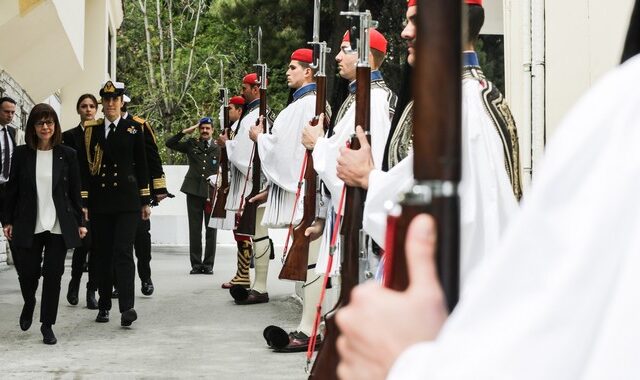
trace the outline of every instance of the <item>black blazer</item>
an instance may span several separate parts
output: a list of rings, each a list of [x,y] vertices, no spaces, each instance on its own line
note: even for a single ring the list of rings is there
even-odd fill
[[[15,148],[12,159],[10,177],[7,187],[3,225],[13,224],[13,245],[17,247],[30,248],[32,244],[37,215],[36,160],[36,151],[24,145]],[[78,227],[83,225],[80,194],[80,175],[77,156],[74,150],[63,145],[58,145],[53,148],[52,184],[53,188],[52,196],[57,216],[65,243],[67,248],[74,248],[81,245],[81,241],[78,231]]]
[[[79,125],[75,127],[62,133],[62,143],[67,146],[72,148],[79,154],[82,144],[84,144],[84,132],[83,127]]]
[[[210,176],[218,173],[218,163],[221,151],[220,147],[213,141],[206,149],[199,141],[194,138],[189,138],[185,141],[181,141],[184,135],[181,131],[167,140],[165,144],[170,149],[186,154],[189,161],[189,168],[182,185],[181,190],[183,193],[205,198],[209,198],[209,184],[207,178]]]

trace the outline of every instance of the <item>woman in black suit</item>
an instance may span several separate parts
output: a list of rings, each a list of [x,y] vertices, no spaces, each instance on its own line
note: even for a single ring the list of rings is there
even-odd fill
[[[15,259],[24,304],[20,319],[20,328],[25,332],[31,325],[36,302],[35,295],[41,273],[43,278],[40,318],[44,344],[55,344],[57,340],[51,326],[55,324],[59,300],[60,286],[67,250],[81,245],[81,238],[87,233],[82,224],[82,214],[80,192],[80,173],[75,151],[61,144],[61,127],[55,110],[47,104],[38,104],[32,110],[28,118],[25,134],[26,145],[16,147],[12,157],[10,177],[7,187],[7,198],[3,223],[5,236],[11,241],[16,252]]]

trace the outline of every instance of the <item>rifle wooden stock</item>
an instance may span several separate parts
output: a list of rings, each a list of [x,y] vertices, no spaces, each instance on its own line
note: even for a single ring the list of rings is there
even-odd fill
[[[249,195],[244,199],[244,207],[240,218],[236,228],[236,234],[245,235],[253,236],[255,233],[257,210],[259,203],[250,203],[248,201],[259,193],[261,189],[261,163],[259,155],[257,142],[254,142],[254,150],[252,164],[252,189]],[[263,133],[266,133],[268,120],[267,119],[267,97],[266,90],[261,88],[260,91],[260,103],[259,116],[263,116]],[[255,125],[259,125],[259,120],[257,120]]]
[[[391,245],[393,252],[387,252],[388,257],[385,284],[392,289],[405,290],[408,284],[408,273],[404,246],[407,228],[412,219],[419,213],[429,213],[435,218],[437,226],[437,265],[440,278],[450,311],[456,306],[459,290],[459,201],[456,189],[461,177],[461,31],[461,2],[446,0],[420,1],[417,16],[418,37],[416,43],[416,60],[413,82],[421,84],[414,87],[414,118],[413,122],[414,174],[416,185],[424,185],[438,189],[434,185],[454,187],[453,191],[434,191],[430,200],[422,199],[413,192],[405,194],[402,204],[402,214],[396,221],[395,238]]]
[[[226,213],[225,206],[230,185],[229,180],[229,162],[226,149],[223,145],[221,148],[220,164],[221,172],[221,185],[217,190],[214,207],[212,213],[212,217],[217,218],[226,218]],[[229,107],[223,107],[223,130],[229,137]]]
[[[314,170],[312,152],[308,150],[306,151],[305,186],[303,209],[303,218],[293,231],[292,237],[293,241],[284,263],[281,271],[278,279],[300,281],[306,281],[310,240],[305,234],[306,229],[312,225],[315,219],[316,214],[317,174]],[[319,76],[316,82],[316,103],[315,108],[316,118],[313,119],[312,124],[317,125],[319,115],[325,114],[326,110],[326,76]]]
[[[345,201],[345,213],[341,233],[343,240],[341,247],[342,262],[341,271],[341,286],[338,300],[335,309],[345,306],[349,303],[351,290],[358,284],[359,275],[360,232],[362,226],[364,203],[367,191],[361,188],[347,186]],[[335,322],[335,312],[325,318],[325,335],[312,369],[309,379],[319,379],[324,380],[337,379],[337,367],[339,360],[336,346],[336,342],[340,332]],[[357,67],[356,81],[357,86],[356,97],[356,105],[355,126],[361,126],[367,134],[370,129],[370,105],[371,71],[370,67],[361,66]],[[360,149],[360,144],[358,139],[355,135],[351,140],[350,148],[355,150]]]

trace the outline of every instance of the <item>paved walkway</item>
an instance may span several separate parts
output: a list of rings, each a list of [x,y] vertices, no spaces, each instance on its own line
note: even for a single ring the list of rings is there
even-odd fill
[[[152,297],[142,297],[136,278],[136,307],[139,317],[131,329],[120,328],[116,301],[109,324],[98,324],[93,320],[98,312],[86,309],[82,291],[80,305],[72,306],[66,302],[66,292],[70,274],[70,253],[62,285],[58,321],[54,328],[59,342],[56,346],[43,345],[39,328],[39,295],[33,325],[29,331],[21,332],[18,322],[22,301],[14,268],[0,270],[0,378],[54,378],[58,379],[109,378],[155,378],[264,379],[304,379],[305,353],[285,354],[273,353],[268,349],[262,336],[262,329],[269,324],[285,325],[288,329],[296,327],[300,313],[300,305],[293,297],[294,283],[276,280],[280,265],[278,258],[273,261],[269,284],[271,303],[244,307],[235,305],[227,291],[220,288],[221,283],[230,279],[235,272],[235,250],[230,247],[219,247],[213,276],[189,275],[189,259],[185,248],[154,248],[152,264],[153,278],[156,289]],[[83,277],[82,290],[86,281],[86,273]]]

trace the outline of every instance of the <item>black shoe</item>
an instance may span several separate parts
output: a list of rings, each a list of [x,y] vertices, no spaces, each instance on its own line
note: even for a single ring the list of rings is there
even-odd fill
[[[79,290],[79,283],[78,283],[72,279],[69,284],[68,289],[67,295],[66,297],[69,304],[74,305],[74,306],[78,304],[79,300],[78,296]]]
[[[57,343],[57,338],[56,338],[54,333],[52,330],[51,325],[46,324],[42,324],[41,329],[40,329],[43,336],[43,343],[49,345],[53,345]]]
[[[204,274],[209,275],[213,275],[213,270],[212,268],[203,266],[201,269],[201,273]]]
[[[114,299],[119,297],[119,292],[117,288],[115,287],[114,286],[112,293],[111,298]]]
[[[141,286],[141,290],[142,294],[146,296],[150,296],[153,294],[154,290],[154,286],[150,278],[146,281],[143,281]]]
[[[310,342],[310,338],[305,333],[296,331],[288,333],[288,341],[286,345],[283,346],[280,344],[285,342],[284,338],[281,342],[274,338],[274,334],[275,330],[271,330],[271,338],[273,339],[274,345],[271,347],[274,348],[274,352],[283,352],[287,353],[294,352],[304,352],[308,350],[308,346]],[[314,351],[318,350],[322,342],[321,336],[317,335],[314,347],[313,348]]]
[[[34,308],[35,310],[35,301],[31,303],[25,303],[22,310],[19,321],[20,327],[22,331],[27,331],[30,327],[32,323]]]
[[[99,310],[98,314],[96,318],[96,322],[100,323],[104,323],[109,322],[109,311],[107,310]]]
[[[194,266],[193,268],[192,266],[192,270],[191,268],[190,274],[201,274],[202,272],[202,270],[200,266]]]
[[[126,311],[121,314],[121,326],[126,327],[131,326],[132,323],[136,320],[137,320],[137,315],[136,311],[133,308]]]
[[[86,296],[87,309],[94,310],[98,309],[98,303],[95,296],[95,290],[91,289],[87,289]]]

